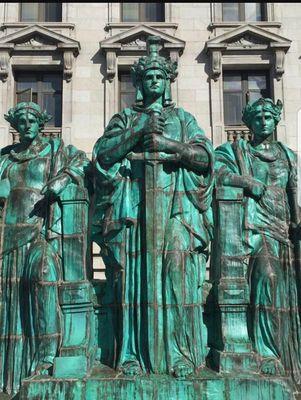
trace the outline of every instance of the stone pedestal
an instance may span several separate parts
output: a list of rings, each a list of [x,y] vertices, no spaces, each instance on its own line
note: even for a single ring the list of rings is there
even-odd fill
[[[188,379],[177,379],[164,375],[157,375],[134,377],[126,377],[107,368],[94,368],[91,377],[80,379],[56,379],[49,377],[37,377],[25,380],[24,379],[20,395],[20,400],[44,400],[48,399],[55,400],[93,400],[97,399],[140,400],[144,399],[165,400],[261,400],[292,400],[296,398],[289,380],[276,378],[263,378],[256,374],[242,375],[220,374],[207,370],[202,370],[198,376]]]

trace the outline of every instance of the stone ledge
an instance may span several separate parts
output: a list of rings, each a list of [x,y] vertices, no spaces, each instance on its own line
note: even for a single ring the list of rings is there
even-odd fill
[[[247,400],[265,400],[269,399],[286,400],[298,399],[293,393],[293,386],[287,378],[273,377],[261,377],[256,374],[241,375],[219,374],[207,369],[202,370],[199,376],[192,377],[188,379],[178,379],[165,375],[153,375],[133,377],[127,377],[106,367],[95,368],[91,376],[83,379],[55,379],[51,377],[34,377],[23,381],[19,400],[44,400],[48,399],[57,400],[88,400],[97,399],[140,400],[144,399],[165,400],[169,399],[176,400],[236,400],[240,399]]]

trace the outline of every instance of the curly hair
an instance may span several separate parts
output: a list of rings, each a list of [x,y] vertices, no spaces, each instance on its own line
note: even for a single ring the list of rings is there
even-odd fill
[[[53,117],[47,113],[46,110],[42,111],[39,105],[33,102],[20,102],[14,107],[10,109],[9,109],[8,113],[4,115],[4,117],[10,124],[13,128],[17,130],[18,128],[18,120],[20,117],[24,112],[28,112],[32,114],[37,118],[39,125],[39,131],[41,131],[46,123]]]
[[[272,115],[275,121],[276,125],[278,124],[281,118],[281,114],[283,106],[282,102],[279,99],[275,105],[273,101],[273,100],[269,98],[261,98],[252,103],[253,104],[248,103],[243,110],[242,120],[246,125],[249,128],[251,128],[252,122],[254,118],[254,117],[258,112],[258,108],[261,107],[263,111],[269,111]]]

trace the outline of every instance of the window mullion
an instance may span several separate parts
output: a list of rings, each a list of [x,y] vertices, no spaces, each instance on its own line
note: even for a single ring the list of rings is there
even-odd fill
[[[240,21],[244,21],[246,20],[245,13],[245,4],[243,3],[239,3],[239,13]]]

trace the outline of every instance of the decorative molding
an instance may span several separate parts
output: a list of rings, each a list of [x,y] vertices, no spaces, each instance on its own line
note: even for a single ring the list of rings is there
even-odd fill
[[[8,51],[0,51],[0,80],[1,78],[2,82],[6,82],[7,78],[8,78],[9,70],[10,59],[10,55]]]
[[[116,52],[112,51],[108,51],[106,54],[107,68],[107,76],[109,81],[112,82],[117,72],[117,63]]]
[[[257,45],[267,44],[261,40],[257,37],[253,35],[247,34],[244,35],[237,39],[237,38],[232,41],[228,41],[227,45],[231,47],[238,47],[251,48]]]
[[[281,78],[284,72],[284,68],[285,52],[283,49],[277,49],[275,52],[275,71],[276,79],[279,81]]]
[[[226,32],[207,41],[205,47],[208,54],[210,52],[212,64],[212,76],[214,80],[217,80],[221,74],[222,68],[226,57],[230,54],[232,58],[237,58],[243,64],[244,57],[255,58],[264,51],[268,55],[275,55],[276,59],[276,73],[277,79],[280,79],[284,71],[284,63],[285,53],[289,48],[291,44],[291,40],[290,40],[252,24],[245,24]],[[235,51],[239,52],[236,56]]]
[[[241,26],[241,25],[245,23],[241,21],[235,22],[227,22],[221,21],[223,22],[212,22],[208,25],[207,29],[210,31],[213,31],[217,29],[222,29],[237,28]],[[281,28],[282,24],[281,22],[265,21],[256,21],[252,22],[252,25],[262,28],[273,28],[277,29]]]
[[[63,67],[64,72],[64,76],[67,82],[71,80],[73,73],[74,58],[79,54],[80,46],[79,42],[49,29],[41,25],[35,24],[27,26],[0,38],[0,52],[8,54],[6,57],[2,56],[3,72],[1,76],[7,77],[7,67],[8,63],[6,59],[11,56],[18,56],[20,53],[25,59],[28,58],[28,64],[31,64],[33,50],[35,53],[35,57],[39,57],[42,59],[49,57],[49,52],[54,55],[58,53],[62,54],[61,60],[60,62]]]
[[[63,53],[64,71],[64,77],[67,82],[70,82],[72,78],[73,72],[74,55],[72,51],[66,51]]]
[[[222,70],[222,56],[221,51],[217,50],[218,51],[214,50],[213,52],[212,50],[212,69],[213,77],[215,81],[218,79],[221,74]]]
[[[146,48],[146,40],[143,40],[146,38],[142,37],[144,38],[137,38],[134,40],[130,42],[125,43],[121,43],[121,48],[126,47],[134,47],[136,48],[145,50]]]
[[[141,25],[141,22],[108,22],[105,27],[105,31],[109,33],[110,37],[115,35],[116,34],[121,33],[133,28],[134,27]],[[178,23],[168,22],[143,22],[143,25],[148,26],[152,28],[157,29],[172,36],[174,36],[178,27]]]
[[[104,51],[106,55],[107,69],[106,67],[107,77],[110,82],[112,82],[117,73],[117,58],[119,59],[137,57],[141,56],[145,53],[147,36],[152,35],[160,36],[162,40],[162,47],[170,56],[177,60],[182,53],[185,46],[185,42],[173,36],[145,24],[138,24],[127,30],[110,37],[100,42],[100,49]],[[118,63],[123,64],[122,61]]]

